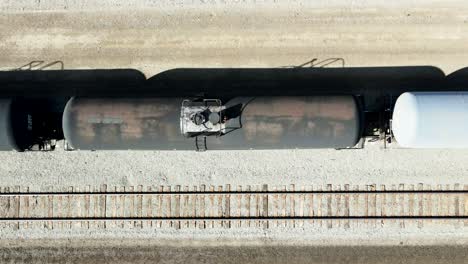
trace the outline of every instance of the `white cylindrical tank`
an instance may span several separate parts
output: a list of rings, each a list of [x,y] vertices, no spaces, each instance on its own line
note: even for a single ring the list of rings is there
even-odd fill
[[[392,120],[392,128],[394,136],[400,146],[411,148],[468,148],[468,92],[406,92],[398,97],[394,108]]]

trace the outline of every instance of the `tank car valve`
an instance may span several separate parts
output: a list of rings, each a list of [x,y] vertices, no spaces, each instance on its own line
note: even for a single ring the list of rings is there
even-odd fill
[[[188,100],[188,99],[182,102],[180,121],[181,134],[188,138],[212,136],[221,136],[225,130],[225,125],[222,121],[222,111],[226,108],[222,104],[220,100],[216,99]]]

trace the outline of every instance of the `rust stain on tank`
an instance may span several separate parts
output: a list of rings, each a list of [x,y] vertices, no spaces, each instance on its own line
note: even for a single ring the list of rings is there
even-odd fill
[[[286,134],[293,134],[299,136],[305,137],[313,135],[325,138],[336,138],[346,135],[346,122],[356,120],[357,114],[355,102],[352,97],[307,97],[303,98],[297,97],[289,97],[273,98],[258,98],[247,104],[242,114],[243,127],[246,140],[261,140],[266,143],[273,143],[280,142],[282,138]]]
[[[269,98],[267,102],[262,98],[257,98],[251,102],[243,113],[243,116],[248,116],[252,115],[257,116],[268,116],[277,117],[282,116],[294,118],[308,117],[309,118],[328,118],[338,120],[350,120],[355,118],[356,107],[354,99],[349,96],[335,96],[331,98],[326,96],[321,97],[307,97],[303,98],[297,97],[281,97],[273,99]]]
[[[355,100],[352,96],[341,96],[301,97],[271,97],[237,98],[242,103],[232,104],[242,106],[238,114],[240,129],[236,133],[210,138],[210,147],[214,149],[247,148],[269,149],[274,148],[305,148],[344,147],[353,146],[358,136],[359,128],[359,115]],[[72,144],[84,149],[189,149],[193,147],[193,141],[187,141],[180,132],[180,115],[183,98],[82,98],[71,102],[67,110],[67,128]]]
[[[164,100],[152,99],[139,99],[132,103],[132,100],[125,99],[122,103],[119,99],[113,99],[111,105],[104,99],[89,99],[87,100],[81,100],[79,104],[74,106],[71,110],[75,118],[76,130],[80,135],[80,137],[88,143],[92,142],[98,138],[102,143],[109,143],[130,140],[137,140],[143,138],[156,138],[177,133],[179,127],[173,126],[168,126],[164,121],[167,116],[180,111],[175,105],[169,105]]]
[[[281,123],[265,122],[261,121],[259,122],[255,122],[256,125],[249,125],[244,127],[245,131],[245,136],[247,140],[252,140],[257,137],[261,137],[267,142],[271,143],[275,143],[279,141],[281,136],[284,132],[284,127]]]

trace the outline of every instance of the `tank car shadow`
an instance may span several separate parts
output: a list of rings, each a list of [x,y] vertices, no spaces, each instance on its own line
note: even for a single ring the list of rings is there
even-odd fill
[[[468,67],[467,67],[460,69],[448,75],[447,76],[445,86],[440,89],[444,89],[448,91],[457,91],[462,90],[466,91],[468,86]]]
[[[112,95],[127,94],[135,88],[141,87],[146,80],[144,74],[139,71],[132,69],[97,69],[93,70],[27,70],[5,71],[0,71],[0,97],[20,96],[37,97],[43,97],[80,96],[107,96]]]
[[[345,68],[255,68],[251,69],[227,68],[182,68],[165,71],[148,79],[145,90],[156,92],[160,95],[175,96],[193,96],[202,95],[206,97],[218,98],[240,96],[260,96],[265,95],[274,96],[332,94],[366,95],[366,108],[371,109],[377,107],[379,99],[382,95],[395,97],[407,90],[437,90],[444,81],[445,75],[439,68],[432,66],[402,66],[400,67],[367,67]]]

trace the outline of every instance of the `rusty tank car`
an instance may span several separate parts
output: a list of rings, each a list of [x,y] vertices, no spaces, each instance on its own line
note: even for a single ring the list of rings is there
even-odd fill
[[[71,148],[87,150],[124,150],[128,149],[143,150],[190,150],[269,149],[310,148],[345,148],[354,146],[360,138],[361,120],[358,104],[353,96],[294,96],[290,97],[236,97],[226,102],[216,99],[158,98],[72,98],[66,105],[63,116],[63,126],[64,136]]]

